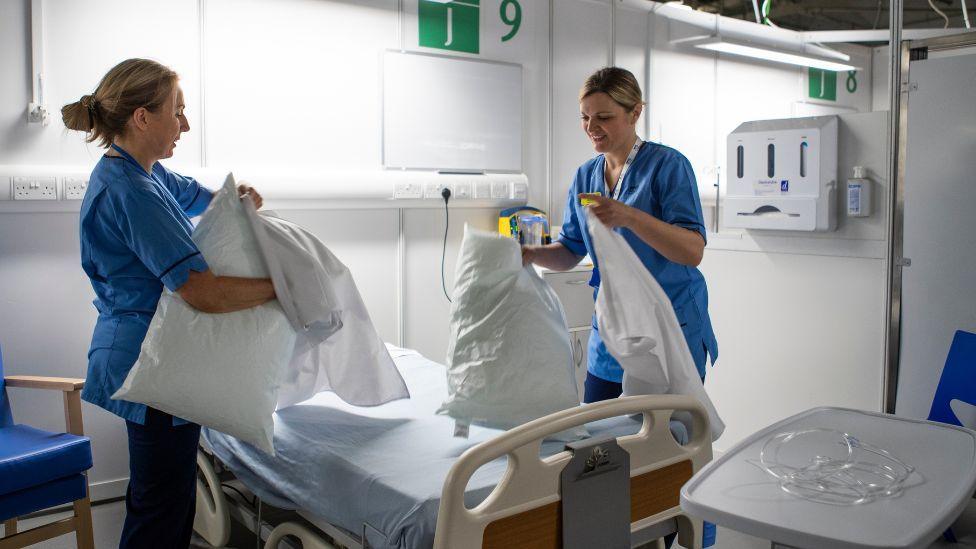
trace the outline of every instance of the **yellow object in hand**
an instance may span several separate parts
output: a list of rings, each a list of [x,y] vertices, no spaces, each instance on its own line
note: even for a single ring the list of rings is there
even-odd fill
[[[582,197],[580,197],[580,204],[585,207],[595,203],[596,201],[590,198]],[[599,191],[598,191],[590,193],[585,193],[588,194],[601,195],[603,194]]]

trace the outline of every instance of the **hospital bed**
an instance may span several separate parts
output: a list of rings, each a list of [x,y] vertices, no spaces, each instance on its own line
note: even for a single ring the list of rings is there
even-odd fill
[[[707,413],[694,398],[672,395],[631,397],[587,405],[549,415],[506,432],[473,426],[467,439],[454,437],[454,420],[434,413],[447,395],[445,367],[408,350],[391,348],[392,355],[411,392],[411,398],[372,408],[350,407],[331,393],[321,393],[303,403],[277,412],[275,419],[275,456],[270,456],[235,439],[211,430],[204,430],[198,462],[196,530],[214,546],[227,543],[233,515],[268,540],[266,548],[276,547],[284,537],[300,539],[303,548],[475,548],[562,547],[560,473],[574,455],[552,436],[583,424],[594,440],[612,438],[630,455],[630,521],[632,545],[639,545],[677,531],[682,546],[701,548],[702,523],[680,511],[679,488],[712,458]],[[690,416],[691,435],[670,416],[679,409]],[[288,512],[266,522],[261,519],[262,505]]]

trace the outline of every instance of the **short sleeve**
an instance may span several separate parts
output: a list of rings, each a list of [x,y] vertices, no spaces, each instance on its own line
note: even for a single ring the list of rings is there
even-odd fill
[[[178,174],[164,167],[161,163],[157,162],[153,167],[153,172],[170,192],[179,204],[188,217],[192,217],[202,214],[209,204],[213,196],[213,192],[199,184],[195,179]]]
[[[585,256],[587,251],[583,235],[583,229],[580,222],[577,204],[578,203],[577,196],[579,192],[581,176],[581,168],[576,174],[568,192],[567,202],[565,207],[563,223],[560,234],[557,241],[577,256]]]
[[[706,240],[706,233],[696,179],[689,160],[678,152],[662,166],[659,177],[659,187],[661,191],[660,201],[663,221],[695,231],[701,234],[702,238]]]
[[[191,237],[189,222],[180,218],[180,212],[174,211],[174,207],[151,186],[132,185],[119,199],[113,214],[117,216],[118,229],[127,245],[146,267],[171,291],[175,291],[185,283],[191,271],[205,272],[209,267]]]

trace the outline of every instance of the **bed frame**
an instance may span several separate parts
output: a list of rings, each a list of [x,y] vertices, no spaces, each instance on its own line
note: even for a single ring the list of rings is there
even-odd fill
[[[539,457],[541,443],[546,437],[586,423],[624,415],[643,414],[643,426],[637,434],[617,438],[618,445],[630,454],[630,515],[631,537],[636,546],[677,530],[679,544],[690,549],[701,549],[702,522],[684,514],[679,506],[680,488],[713,457],[707,412],[697,400],[683,395],[653,395],[618,398],[561,411],[525,424],[475,446],[463,453],[449,472],[442,489],[433,549],[479,548],[484,549],[560,549],[562,545],[560,474],[573,455],[569,450],[544,458]],[[218,547],[228,543],[232,513],[239,519],[241,499],[228,496],[221,487],[221,480],[208,455],[198,453],[197,511],[194,528],[206,541]],[[365,549],[365,533],[360,539],[341,529],[297,511],[305,520],[283,520],[266,535],[265,549],[275,549],[290,537],[298,539],[304,549]],[[481,466],[503,456],[508,456],[508,467],[501,480],[485,500],[471,510],[464,506],[464,493],[469,480]],[[669,421],[674,411],[687,412],[691,417],[691,441],[682,447],[670,434]],[[259,516],[252,531],[265,530]]]

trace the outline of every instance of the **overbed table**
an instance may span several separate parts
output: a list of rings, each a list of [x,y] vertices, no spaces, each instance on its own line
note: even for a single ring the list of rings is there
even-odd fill
[[[976,489],[976,432],[950,425],[843,408],[815,408],[781,421],[754,434],[699,471],[681,490],[681,507],[689,514],[734,530],[772,541],[772,547],[806,549],[907,549],[928,547],[960,515]],[[903,494],[858,505],[833,505],[810,501],[784,492],[779,481],[749,461],[758,462],[761,449],[769,437],[781,433],[815,428],[837,429],[885,450],[917,470],[906,482]]]

